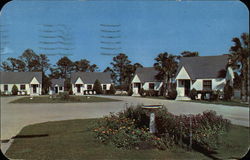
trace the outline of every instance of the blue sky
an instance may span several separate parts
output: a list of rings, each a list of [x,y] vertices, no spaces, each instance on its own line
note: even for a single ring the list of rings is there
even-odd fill
[[[10,56],[15,57],[20,56],[25,49],[30,48],[34,50],[37,54],[44,53],[68,53],[72,54],[69,58],[73,60],[86,59],[98,65],[101,71],[110,65],[113,56],[101,55],[99,53],[124,53],[128,55],[130,60],[134,63],[138,62],[145,66],[152,66],[154,62],[154,58],[161,52],[167,52],[173,54],[178,55],[183,51],[198,51],[201,56],[228,53],[229,49],[232,44],[231,39],[234,37],[239,37],[241,33],[249,31],[249,14],[246,6],[242,3],[238,1],[188,1],[184,2],[168,1],[145,1],[141,0],[135,1],[72,1],[52,1],[38,0],[18,1],[7,3],[1,11],[0,19],[1,29],[8,37],[2,36],[2,42],[8,42],[1,46],[4,50],[1,55],[2,61]],[[50,39],[42,38],[41,36],[49,36],[50,33],[42,32],[46,30],[63,31],[69,40],[65,41],[70,43],[70,45],[53,44],[46,45],[39,43],[42,41],[62,41],[59,39]],[[53,65],[62,56],[58,55],[49,57]],[[101,44],[100,41],[112,41],[120,41],[122,44]],[[104,27],[99,25],[102,24],[119,24],[119,27]],[[112,35],[121,37],[116,39],[101,38],[101,36],[112,36]],[[100,32],[103,30],[120,30],[120,32],[114,33]],[[110,50],[102,49],[99,47],[114,48],[122,48],[118,50]],[[46,24],[53,25],[53,27],[46,27],[41,24]],[[46,48],[57,48],[57,50],[43,50]],[[63,34],[55,31],[54,35]],[[69,48],[72,50],[59,49],[61,48]],[[57,26],[62,24],[66,27]]]

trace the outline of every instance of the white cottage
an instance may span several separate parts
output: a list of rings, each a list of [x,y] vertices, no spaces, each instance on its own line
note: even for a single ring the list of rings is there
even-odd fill
[[[42,91],[42,72],[0,72],[0,89],[2,94],[12,94],[12,89],[14,85],[16,85],[18,89],[18,94],[21,95],[31,95],[35,96],[37,95],[41,95]]]
[[[110,72],[76,72],[71,74],[71,78],[72,90],[74,95],[95,94],[94,90],[93,92],[93,87],[96,80],[99,80],[104,91],[110,90],[110,87],[112,83],[111,74]]]
[[[189,96],[190,92],[193,88],[197,90],[198,91],[209,91],[218,90],[223,91],[223,89],[225,85],[227,80],[228,80],[232,81],[234,77],[232,69],[229,66],[227,70],[226,71],[228,60],[228,55],[222,55],[218,56],[209,56],[187,57],[181,57],[179,67],[177,71],[176,81],[177,89],[177,96],[176,100],[190,100]]]
[[[60,92],[64,92],[64,85],[65,79],[51,79],[51,85],[49,89],[49,94],[59,94]]]
[[[133,95],[131,96],[140,96],[139,92],[142,87],[145,90],[152,90],[159,91],[162,85],[162,82],[157,80],[155,77],[158,73],[158,71],[156,71],[154,67],[145,67],[141,68],[137,68],[134,76],[131,83],[133,91]]]

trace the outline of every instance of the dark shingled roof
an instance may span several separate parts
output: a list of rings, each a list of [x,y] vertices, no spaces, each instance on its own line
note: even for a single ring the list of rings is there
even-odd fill
[[[64,81],[66,80],[62,79],[51,79],[51,85],[53,88],[56,84],[57,85],[60,87],[64,87]]]
[[[180,60],[180,62],[179,67],[177,71],[177,76],[182,66],[185,68],[191,79],[195,80],[195,79],[214,78],[218,78],[219,72],[220,71],[224,69],[226,69],[226,67],[228,60],[229,56],[227,55],[222,55],[218,56],[207,56],[189,57],[182,57]]]
[[[147,82],[154,82],[159,81],[155,79],[155,75],[159,74],[158,73],[157,69],[156,71],[154,67],[144,67],[142,68],[137,68],[135,73],[139,78],[142,83]]]
[[[1,70],[0,75],[0,84],[22,84],[26,83],[26,84],[31,82],[34,77],[38,80],[39,83],[42,83],[42,72],[2,72]]]
[[[108,84],[112,83],[111,74],[110,72],[75,72],[71,74],[71,83],[75,83],[77,80],[79,76],[83,82],[84,83],[90,84],[94,84],[94,83],[97,79],[101,82],[100,83],[104,84]]]

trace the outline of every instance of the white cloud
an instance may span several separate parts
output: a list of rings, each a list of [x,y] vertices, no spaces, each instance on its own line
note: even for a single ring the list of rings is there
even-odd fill
[[[5,47],[0,50],[0,55],[4,55],[13,53],[13,50],[8,47]]]

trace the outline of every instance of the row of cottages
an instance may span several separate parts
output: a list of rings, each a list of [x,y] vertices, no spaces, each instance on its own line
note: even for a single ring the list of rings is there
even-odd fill
[[[1,93],[8,95],[8,94],[12,94],[12,89],[14,85],[16,85],[18,89],[18,95],[30,95],[34,96],[43,94],[42,93],[42,72],[0,72],[0,78],[1,76],[0,85],[0,89]],[[106,72],[76,72],[71,74],[71,78],[72,88],[73,94],[76,95],[95,94],[93,90],[93,87],[96,80],[99,80],[104,91],[110,90],[110,87],[112,83],[111,74],[112,73]],[[60,92],[64,92],[65,80],[63,79],[52,79],[51,81],[51,85],[49,89],[49,94],[59,94]]]
[[[232,83],[234,78],[233,70],[229,67],[227,67],[229,56],[227,55],[222,55],[218,56],[210,56],[188,57],[181,57],[175,80],[176,84],[177,96],[176,100],[190,100],[189,96],[190,92],[193,88],[199,91],[215,91],[219,90],[222,91],[225,85],[228,80]],[[154,77],[157,75],[158,71],[156,71],[154,67],[145,67],[143,68],[138,68],[136,71],[131,83],[133,91],[133,96],[140,96],[139,92],[142,87],[145,90],[152,90],[159,91],[163,83],[159,81]]]
[[[102,88],[104,92],[111,89],[110,88],[110,87],[112,83],[111,74],[110,72],[76,72],[71,74],[71,81],[73,94],[76,95],[95,94],[93,91],[93,87],[96,80],[99,80],[101,84]]]
[[[0,89],[1,93],[6,94],[12,94],[12,89],[14,85],[16,85],[18,89],[18,95],[41,95],[42,91],[42,72],[0,72]]]

